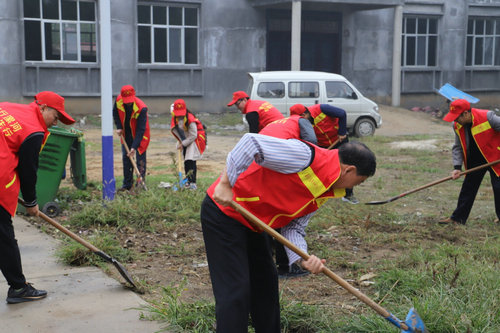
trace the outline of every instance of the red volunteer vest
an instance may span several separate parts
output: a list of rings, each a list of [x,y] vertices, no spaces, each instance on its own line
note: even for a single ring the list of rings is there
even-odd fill
[[[338,118],[332,118],[323,113],[320,108],[320,104],[316,104],[307,108],[314,120],[314,130],[320,147],[328,147],[334,142],[338,139],[339,122]]]
[[[315,157],[311,165],[304,170],[294,174],[283,174],[260,166],[254,162],[238,178],[233,187],[233,199],[254,214],[265,223],[274,228],[280,228],[286,225],[296,218],[301,217],[316,210],[330,198],[342,196],[346,193],[344,189],[338,189],[334,190],[330,188],[338,179],[340,175],[340,164],[337,150],[327,150],[314,146],[315,152]],[[223,213],[254,230],[247,220],[232,208],[222,206],[216,203]],[[214,189],[220,180],[220,176],[207,190],[207,194],[213,199]],[[293,192],[293,197],[289,196]]]
[[[488,110],[484,110],[472,108],[471,110],[472,116],[472,120],[471,131],[473,138],[482,154],[488,163],[500,159],[500,133],[491,128],[491,126],[487,119],[487,114]],[[464,128],[458,123],[454,121],[454,128],[460,139],[462,149],[465,168],[467,168],[466,162],[467,160],[467,151]],[[498,177],[500,174],[500,165],[496,163],[492,168]]]
[[[132,135],[135,139],[137,124],[137,118],[139,117],[140,113],[143,108],[147,108],[147,105],[143,101],[136,97],[134,97],[133,109],[132,114],[130,118],[130,126],[132,133]],[[150,132],[149,119],[147,116],[146,124],[146,128],[143,137],[139,146],[137,150],[141,155],[145,152],[149,144],[150,140]],[[120,120],[123,128],[125,128],[124,124],[125,120],[125,110],[122,97],[121,95],[118,95],[116,103]]]
[[[42,148],[45,143],[49,133],[41,113],[38,105],[33,102],[28,105],[18,104],[5,102],[0,104],[0,163],[2,170],[0,174],[0,205],[8,211],[11,216],[15,215],[20,187],[20,181],[17,173],[18,159],[18,152],[21,145],[28,136],[37,132],[44,132],[44,137]]]
[[[302,118],[298,115],[292,115],[292,116],[274,121],[269,124],[258,133],[261,134],[283,139],[300,139],[300,134],[299,119]]]
[[[184,116],[184,131],[188,131],[188,127],[190,123],[195,122],[197,129],[197,138],[195,139],[195,143],[197,146],[200,153],[202,155],[206,147],[206,134],[202,124],[200,120],[191,113],[187,112],[186,111],[187,119]],[[171,131],[173,135],[178,139],[176,140],[183,141],[178,137],[177,137],[172,129],[178,124],[176,117],[172,115],[171,124]]]
[[[242,114],[246,114],[252,112],[258,112],[259,116],[259,132],[266,126],[270,123],[276,120],[284,118],[280,111],[273,106],[273,105],[268,102],[257,100],[251,100],[249,99],[246,103],[245,108]]]

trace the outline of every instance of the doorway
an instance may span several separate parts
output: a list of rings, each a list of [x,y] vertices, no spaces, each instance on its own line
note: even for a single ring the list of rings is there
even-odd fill
[[[330,12],[302,11],[301,38],[301,70],[307,70],[322,71],[340,74],[341,68],[341,14]],[[266,57],[266,70],[290,70],[291,66],[291,10],[267,10],[267,34]]]

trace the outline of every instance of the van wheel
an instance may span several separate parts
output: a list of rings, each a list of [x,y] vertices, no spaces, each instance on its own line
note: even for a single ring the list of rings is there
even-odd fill
[[[354,135],[357,137],[361,137],[370,136],[374,135],[375,129],[376,129],[375,122],[372,120],[368,118],[362,118],[357,121],[354,127]]]

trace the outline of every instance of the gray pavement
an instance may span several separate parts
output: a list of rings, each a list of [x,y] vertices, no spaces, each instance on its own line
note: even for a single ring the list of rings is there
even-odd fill
[[[55,256],[58,241],[38,229],[21,218],[17,217],[14,220],[14,227],[21,252],[24,272],[28,282],[33,283],[35,288],[47,290],[48,295],[44,300],[14,304],[7,304],[5,300],[8,288],[5,278],[0,273],[0,332],[19,333],[68,333],[87,333],[142,332],[146,333],[158,331],[164,326],[156,322],[140,320],[140,311],[135,309],[146,303],[137,294],[125,288],[117,281],[105,275],[100,269],[93,267],[70,267],[59,262]]]

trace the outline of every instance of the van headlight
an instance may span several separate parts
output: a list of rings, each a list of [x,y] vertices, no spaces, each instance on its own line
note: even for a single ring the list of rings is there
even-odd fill
[[[378,113],[379,109],[378,105],[377,105],[373,107],[373,111],[377,113]]]

